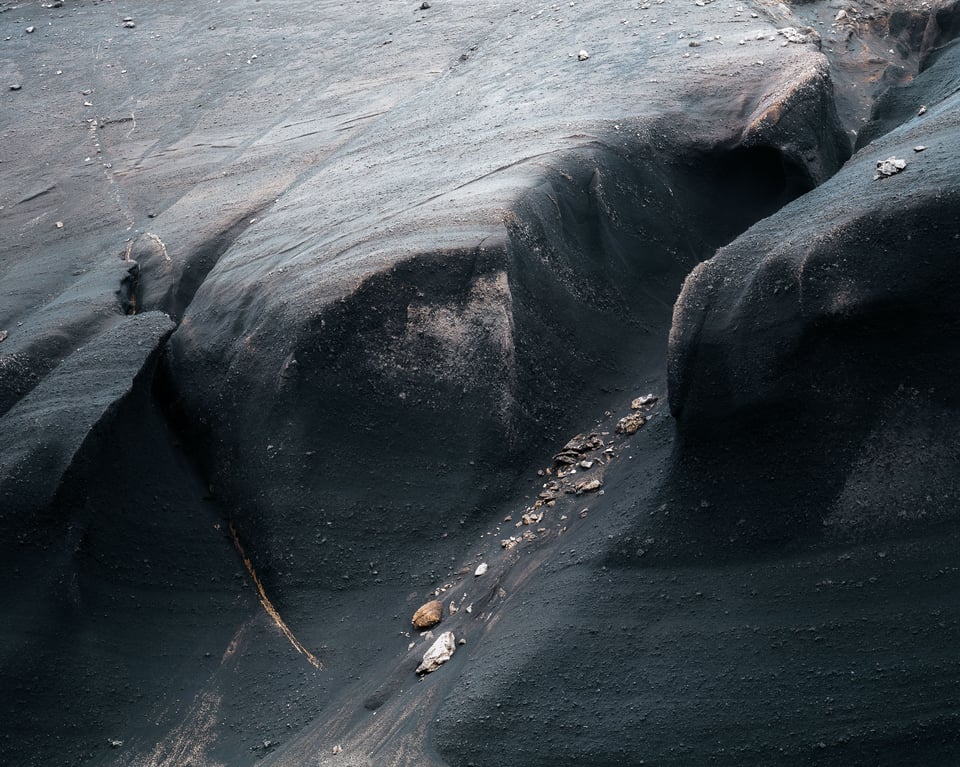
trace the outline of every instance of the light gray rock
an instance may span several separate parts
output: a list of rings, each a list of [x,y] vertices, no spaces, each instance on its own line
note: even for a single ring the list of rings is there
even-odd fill
[[[447,631],[440,635],[426,652],[416,670],[416,674],[424,674],[431,673],[436,670],[453,656],[456,650],[456,641],[453,632]]]
[[[904,159],[891,156],[885,160],[876,162],[876,172],[873,178],[877,180],[898,174],[904,170],[908,162]]]

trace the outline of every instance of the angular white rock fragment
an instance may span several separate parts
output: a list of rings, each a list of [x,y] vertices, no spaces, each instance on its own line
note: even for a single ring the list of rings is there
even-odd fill
[[[453,632],[447,631],[440,635],[426,652],[421,663],[416,670],[416,674],[423,674],[430,673],[436,670],[450,659],[456,650],[456,641]]]
[[[819,41],[819,35],[811,28],[805,28],[801,29],[794,27],[786,27],[777,30],[777,33],[785,38],[787,43],[802,44]]]
[[[892,156],[885,160],[876,162],[876,173],[873,178],[876,180],[894,175],[901,172],[906,166],[906,160]]]
[[[653,405],[658,401],[658,397],[651,393],[634,399],[631,404],[631,408],[636,410]]]
[[[586,50],[583,49],[578,52],[577,57],[579,61],[583,61],[589,59],[590,55]]]
[[[474,574],[477,578],[483,575],[487,572],[488,568],[487,563],[481,563],[476,569]]]

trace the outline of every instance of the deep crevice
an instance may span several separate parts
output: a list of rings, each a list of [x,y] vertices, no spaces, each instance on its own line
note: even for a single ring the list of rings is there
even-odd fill
[[[816,184],[809,170],[794,158],[779,148],[767,145],[753,145],[693,152],[680,168],[682,180],[694,201],[691,212],[710,246],[715,249],[730,243],[753,225],[815,188]]]
[[[136,302],[136,311],[158,310],[167,313],[178,325],[197,292],[223,256],[243,234],[259,218],[266,205],[248,209],[226,226],[201,241],[183,256],[174,259],[165,253],[163,257],[157,254],[156,239],[152,239],[144,252],[133,252],[140,265],[134,298]]]

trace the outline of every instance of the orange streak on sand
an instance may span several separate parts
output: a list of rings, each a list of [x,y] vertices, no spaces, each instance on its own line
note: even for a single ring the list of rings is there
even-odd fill
[[[291,644],[299,653],[303,654],[311,665],[320,670],[323,668],[322,664],[312,653],[307,650],[295,636],[283,620],[267,596],[260,580],[238,537],[232,521],[229,526],[233,542],[246,567],[257,590],[260,601],[265,611]]]

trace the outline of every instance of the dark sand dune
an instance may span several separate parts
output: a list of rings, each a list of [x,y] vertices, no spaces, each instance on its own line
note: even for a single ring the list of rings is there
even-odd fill
[[[0,2],[0,569],[4,582],[0,646],[0,763],[138,765],[954,764],[958,759],[958,504],[955,271],[960,245],[956,7],[697,2],[514,4],[274,2],[132,4]],[[420,679],[413,671],[442,630],[463,641],[448,664]],[[425,637],[408,623],[416,607],[438,597],[445,620]],[[576,445],[577,473],[560,478],[553,458],[576,433]],[[874,180],[879,160],[905,158],[903,171]],[[635,434],[616,427],[631,412],[647,419]]]

